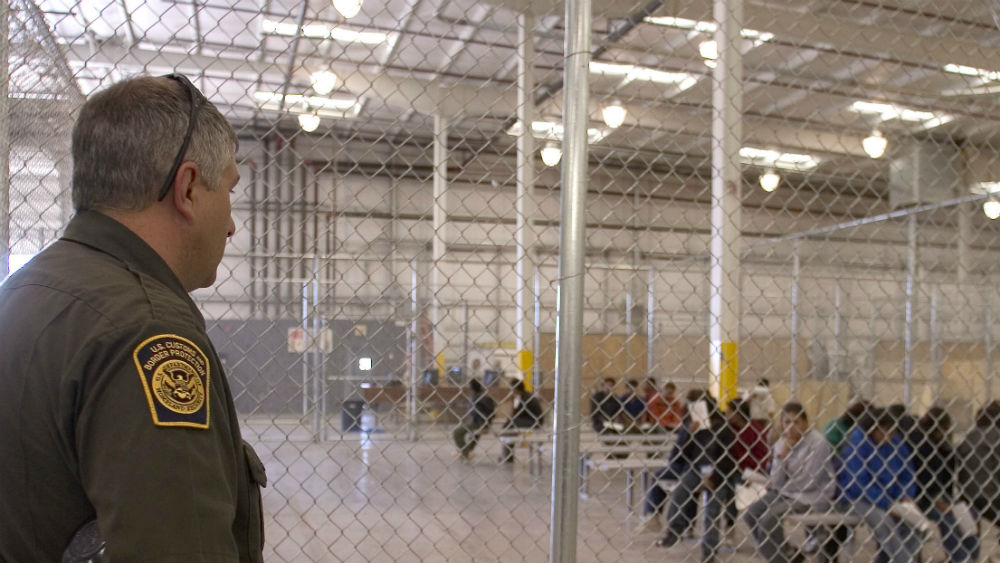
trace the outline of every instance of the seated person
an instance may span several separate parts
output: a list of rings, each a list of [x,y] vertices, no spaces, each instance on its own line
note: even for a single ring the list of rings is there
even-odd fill
[[[958,479],[961,495],[967,501],[986,519],[1000,526],[1000,401],[991,401],[977,412],[975,425],[967,434],[957,450]]]
[[[952,494],[955,482],[955,454],[950,441],[952,419],[945,409],[935,406],[919,419],[911,436],[910,448],[912,448],[917,490],[916,503],[930,521],[936,522],[950,563],[958,563],[978,559],[978,533],[964,534],[959,525],[955,510],[955,500]]]
[[[468,381],[468,388],[470,395],[470,402],[469,409],[462,423],[453,433],[453,437],[462,457],[468,459],[476,446],[480,435],[487,432],[494,418],[496,407],[495,402],[477,378],[473,377]]]
[[[681,425],[684,414],[684,404],[680,397],[676,396],[676,385],[668,381],[664,386],[662,391],[656,391],[647,397],[646,408],[647,416],[650,422],[667,431],[676,431]]]
[[[731,484],[734,488],[741,483],[745,471],[749,471],[763,474],[768,467],[770,451],[767,441],[767,437],[760,428],[750,423],[750,411],[749,404],[741,399],[733,399],[729,404],[726,413],[727,421],[736,438],[732,446],[731,454],[737,465],[736,471],[731,477]],[[726,506],[726,519],[727,525],[732,526],[737,518],[737,510],[734,495]]]
[[[686,455],[691,449],[688,445],[692,438],[692,420],[685,411],[681,423],[678,427],[675,442],[669,454],[667,465],[654,473],[652,485],[647,492],[643,508],[643,519],[638,528],[637,532],[653,531],[660,532],[659,516],[667,499],[667,492],[658,484],[662,481],[677,481],[687,470],[692,462]],[[701,398],[702,391],[692,391],[692,396],[697,400]],[[693,521],[695,517],[694,512],[688,516]]]
[[[736,436],[732,454],[741,473],[745,470],[763,473],[767,470],[770,453],[766,434],[759,428],[751,424],[749,404],[740,399],[735,399],[730,402],[727,412],[727,420]]]
[[[873,415],[873,423],[868,429],[856,428],[848,437],[842,453],[843,461],[838,477],[841,505],[845,510],[861,519],[870,528],[879,548],[880,554],[893,563],[909,563],[917,560],[921,543],[916,531],[900,519],[890,514],[892,504],[914,499],[916,491],[911,453],[896,427],[896,417],[886,409],[876,409]]]
[[[615,431],[610,427],[611,423],[619,420],[622,416],[623,411],[621,402],[614,394],[615,380],[612,378],[604,378],[601,387],[592,394],[590,398],[590,408],[591,420],[594,431],[600,433],[605,433]]]
[[[788,402],[781,410],[782,436],[775,445],[771,466],[769,486],[764,496],[749,506],[744,517],[751,532],[759,554],[770,563],[792,561],[801,558],[785,541],[782,525],[782,518],[789,513],[826,510],[830,508],[835,490],[835,476],[833,466],[833,449],[822,433],[810,427],[806,411],[800,402]]]
[[[634,432],[638,431],[638,426],[644,416],[646,408],[646,403],[639,394],[638,389],[638,381],[635,379],[630,379],[626,381],[626,388],[625,392],[619,399],[622,406],[624,420],[627,432]]]
[[[721,542],[718,521],[724,507],[733,493],[731,477],[735,471],[735,463],[730,453],[735,437],[725,418],[708,392],[701,392],[701,396],[690,402],[691,420],[689,428],[691,436],[683,446],[683,457],[691,462],[679,476],[678,483],[670,495],[666,533],[656,544],[662,547],[672,547],[692,524],[697,510],[697,500],[701,490],[707,493],[706,503],[703,509],[703,533],[701,541],[701,561],[714,561]],[[698,422],[703,415],[706,421]]]
[[[502,432],[509,435],[523,430],[539,428],[543,425],[545,417],[541,403],[537,396],[532,392],[527,390],[522,380],[517,380],[513,385],[513,402],[511,418],[504,425]],[[504,443],[500,460],[503,463],[511,463],[515,460],[513,447]]]

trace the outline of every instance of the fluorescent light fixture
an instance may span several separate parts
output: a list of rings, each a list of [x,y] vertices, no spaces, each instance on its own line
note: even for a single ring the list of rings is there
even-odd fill
[[[349,19],[355,17],[361,10],[363,0],[331,0],[334,7],[344,18]]]
[[[603,76],[621,76],[624,83],[635,81],[642,81],[663,84],[676,85],[679,91],[684,91],[697,83],[697,78],[686,72],[669,72],[636,65],[591,61],[589,69],[591,73]]]
[[[363,357],[358,359],[358,367],[359,371],[371,371],[373,364],[371,357]]]
[[[947,64],[942,68],[947,72],[967,76],[972,76],[981,78],[985,80],[994,81],[1000,81],[1000,72],[962,65],[952,64]]]
[[[708,40],[699,44],[699,53],[703,59],[704,64],[710,68],[714,69],[717,65],[718,55],[718,46],[716,40]]]
[[[303,131],[308,132],[312,132],[317,129],[321,121],[320,117],[314,113],[304,113],[298,115],[298,122]]]
[[[989,199],[983,203],[983,212],[989,219],[994,220],[1000,217],[1000,201]]]
[[[302,27],[301,35],[305,37],[315,39],[331,39],[345,43],[357,43],[375,45],[388,42],[390,37],[388,33],[368,31],[356,31],[343,26],[331,26],[324,24],[307,24]],[[276,35],[292,37],[296,35],[297,27],[295,23],[281,22],[265,19],[262,22],[262,32],[266,35]]]
[[[303,112],[307,107],[311,112],[323,117],[331,117],[344,118],[355,117],[360,113],[361,105],[361,98],[332,98],[320,96],[310,96],[299,94],[289,94],[284,97],[285,101],[284,105],[285,109],[298,107]],[[261,109],[277,111],[281,108],[282,93],[278,92],[258,91],[254,93],[254,100],[260,105]]]
[[[851,106],[852,110],[858,113],[870,115],[877,115],[883,121],[898,119],[902,121],[922,124],[925,129],[930,129],[949,122],[953,120],[953,116],[929,111],[916,110],[899,106],[892,104],[862,101],[855,101]]]
[[[612,129],[616,129],[624,123],[627,114],[627,110],[622,106],[620,102],[616,101],[602,108],[602,117],[606,125]]]
[[[548,121],[534,121],[532,124],[532,136],[536,138],[562,142],[564,132],[562,124]],[[588,128],[587,133],[588,139],[588,143],[593,144],[598,142],[607,136],[609,132],[596,128]],[[522,126],[519,120],[506,131],[507,135],[516,136],[521,134]]]
[[[329,71],[318,71],[311,74],[311,83],[314,90],[319,94],[324,96],[333,91],[337,84],[338,78],[335,74]]]
[[[870,135],[862,140],[862,147],[866,154],[873,159],[877,159],[884,155],[889,141],[884,137],[880,131],[876,130]]]
[[[970,193],[989,194],[1000,193],[1000,181],[987,181],[983,182],[974,183],[970,188]]]
[[[816,167],[819,163],[819,160],[811,155],[792,153],[785,153],[773,150],[750,147],[742,147],[739,153],[745,163],[770,168],[777,168],[801,171],[809,170]]]
[[[702,21],[666,16],[664,17],[645,17],[644,21],[651,24],[680,29],[691,30],[706,33],[715,33],[717,29],[717,24],[713,22]],[[741,30],[741,37],[754,41],[755,45],[772,40],[775,37],[773,33],[759,31],[753,29],[745,28]]]
[[[543,162],[546,166],[553,167],[557,166],[561,160],[562,152],[560,146],[554,142],[548,142],[540,151],[540,155]]]
[[[764,191],[769,193],[774,191],[777,187],[780,181],[780,176],[773,170],[769,169],[759,177],[759,182],[761,187]]]

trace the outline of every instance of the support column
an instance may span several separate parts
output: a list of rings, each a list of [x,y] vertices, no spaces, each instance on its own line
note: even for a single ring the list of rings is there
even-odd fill
[[[519,16],[518,49],[518,119],[522,126],[517,140],[516,245],[516,344],[518,352],[517,360],[522,379],[529,390],[534,389],[533,369],[536,350],[534,344],[536,327],[534,306],[535,298],[533,292],[536,266],[534,249],[535,239],[532,216],[535,206],[534,200],[535,164],[534,142],[531,125],[534,119],[534,52],[533,33],[535,25],[534,14],[524,13]]]
[[[10,248],[10,228],[9,193],[10,183],[9,162],[11,145],[9,137],[9,66],[10,40],[9,29],[10,1],[0,2],[0,280],[5,279],[9,272]]]
[[[939,318],[938,310],[939,306],[939,295],[938,286],[934,285],[931,292],[930,309],[929,334],[931,362],[933,371],[932,376],[934,387],[934,397],[941,397],[942,392],[943,360],[941,352]]]
[[[790,391],[793,399],[797,398],[798,382],[798,350],[799,328],[799,304],[800,282],[800,246],[797,241],[794,246],[793,265],[793,276],[791,292],[791,301],[792,305],[790,335],[790,359],[791,363],[790,370]]]
[[[828,380],[835,380],[838,378],[845,349],[842,343],[842,334],[843,316],[842,309],[843,305],[841,280],[836,277],[834,291],[834,312],[832,353],[827,376]]]
[[[426,362],[421,358],[422,336],[420,328],[419,286],[418,261],[415,256],[411,261],[410,312],[409,343],[410,367],[409,382],[406,405],[409,430],[409,439],[414,442],[418,437],[417,429],[418,419],[418,384],[420,375],[426,366]]]
[[[566,3],[564,116],[563,121],[565,134],[563,145],[559,270],[558,315],[556,334],[556,384],[555,395],[550,546],[550,563],[572,563],[576,561],[579,467],[579,453],[584,295],[585,204],[588,172],[587,143],[590,47],[592,19],[591,14],[591,0],[573,0]]]
[[[970,249],[970,243],[972,236],[972,232],[971,219],[972,215],[978,211],[978,203],[966,203],[955,206],[955,211],[958,215],[957,221],[958,225],[958,231],[957,252],[958,256],[957,265],[957,280],[959,284],[964,284],[968,283],[969,275],[972,269],[972,261]]]
[[[656,271],[650,263],[647,276],[647,320],[646,318],[647,327],[646,378],[654,377],[655,361],[655,341],[656,337],[655,314],[655,289]]]
[[[994,376],[993,355],[993,338],[992,333],[993,329],[992,320],[993,315],[992,308],[992,289],[987,289],[985,294],[984,313],[984,352],[985,386],[985,403],[993,400],[993,380]]]
[[[444,376],[446,359],[445,355],[446,343],[441,330],[441,323],[443,319],[440,300],[445,278],[443,261],[446,248],[447,210],[447,173],[448,151],[447,141],[448,121],[443,115],[437,113],[434,117],[433,184],[433,223],[434,231],[432,243],[431,290],[431,318],[433,325],[433,344],[434,364],[439,372],[439,378]]]
[[[905,406],[910,407],[912,399],[912,383],[915,319],[914,313],[915,299],[915,290],[917,270],[917,216],[911,214],[908,218],[907,271],[905,286],[904,326],[904,351],[903,374],[904,383],[903,400]]]
[[[710,262],[710,389],[724,406],[737,395],[738,379],[738,354],[740,307],[740,276],[741,180],[739,153],[742,135],[742,55],[740,50],[743,7],[743,0],[714,0],[714,17],[718,27],[714,37],[718,45],[719,59],[713,75],[712,168],[712,192]]]

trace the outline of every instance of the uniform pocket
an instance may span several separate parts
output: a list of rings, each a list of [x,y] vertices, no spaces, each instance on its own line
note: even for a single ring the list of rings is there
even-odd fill
[[[262,553],[265,538],[260,488],[267,485],[266,469],[255,451],[247,442],[243,440],[243,447],[249,480],[247,491],[248,497],[248,526],[247,533],[252,560],[262,560]]]
[[[249,471],[252,479],[254,483],[261,487],[267,487],[267,482],[266,471],[264,466],[256,452],[245,440],[243,444],[244,453]]]

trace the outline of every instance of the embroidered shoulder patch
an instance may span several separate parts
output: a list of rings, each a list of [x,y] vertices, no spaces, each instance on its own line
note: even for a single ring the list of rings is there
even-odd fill
[[[133,356],[149,405],[154,425],[209,429],[209,400],[210,366],[207,356],[191,341],[176,335],[162,334],[145,340],[136,347]]]

